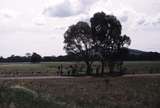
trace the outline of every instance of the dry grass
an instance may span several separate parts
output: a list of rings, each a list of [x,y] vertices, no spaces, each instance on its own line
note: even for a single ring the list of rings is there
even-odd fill
[[[141,77],[125,78],[121,77],[111,78],[106,78],[84,77],[77,77],[79,78],[67,79],[61,79],[39,80],[22,80],[6,81],[1,81],[1,83],[6,82],[4,83],[8,86],[13,85],[21,85],[36,91],[38,93],[47,95],[62,103],[66,105],[66,107],[70,108],[74,108],[74,106],[82,108],[136,108],[159,108],[160,104],[160,78],[158,77]]]

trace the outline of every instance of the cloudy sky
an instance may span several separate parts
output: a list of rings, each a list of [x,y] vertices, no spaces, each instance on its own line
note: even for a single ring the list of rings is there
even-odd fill
[[[89,18],[96,12],[103,11],[107,14],[112,14],[116,16],[121,22],[123,26],[123,33],[131,37],[132,43],[130,48],[138,49],[148,51],[156,51],[160,52],[160,0],[99,0],[0,0],[0,56],[8,57],[12,54],[19,55],[24,55],[28,52],[36,52],[44,56],[49,55],[62,55],[66,53],[63,50],[63,34],[68,26],[74,24],[80,20],[89,22]]]

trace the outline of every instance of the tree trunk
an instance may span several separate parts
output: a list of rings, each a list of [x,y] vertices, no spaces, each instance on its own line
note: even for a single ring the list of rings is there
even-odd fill
[[[86,73],[87,75],[91,75],[91,63],[87,62],[86,61],[87,68]]]
[[[101,73],[102,77],[104,74],[104,70],[105,62],[103,61],[101,61]]]
[[[120,64],[120,68],[119,69],[120,73],[123,73],[122,67],[123,65],[123,61],[121,59]]]
[[[116,64],[112,61],[109,61],[108,63],[109,73],[113,73],[115,65]]]

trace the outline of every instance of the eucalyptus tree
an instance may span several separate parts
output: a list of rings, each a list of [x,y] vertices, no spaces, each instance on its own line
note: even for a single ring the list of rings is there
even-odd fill
[[[121,33],[122,27],[120,22],[115,16],[111,15],[107,15],[103,12],[98,12],[97,14],[96,12],[90,20],[91,24],[91,28],[93,41],[95,45],[94,48],[98,54],[98,56],[101,62],[102,68],[101,72],[102,76],[104,74],[104,70],[105,62],[107,61],[108,63],[109,71],[112,72],[114,68],[115,62],[120,56],[120,52],[123,50],[121,50],[126,44],[129,45],[131,41],[129,37],[125,35],[121,35]]]
[[[86,63],[87,67],[86,73],[89,75],[90,73],[91,75],[91,67],[93,60],[94,53],[92,49],[93,49],[93,40],[91,34],[91,29],[88,23],[84,22],[81,21],[74,25],[71,25],[64,34],[64,44],[65,44],[64,48],[67,54],[73,54],[79,57]]]

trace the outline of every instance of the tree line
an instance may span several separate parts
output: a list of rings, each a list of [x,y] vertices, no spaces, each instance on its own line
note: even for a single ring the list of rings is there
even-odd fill
[[[160,59],[160,53],[156,52],[143,52],[143,53],[136,55],[137,54],[132,54],[128,53],[124,58],[125,61],[159,61]],[[78,62],[82,61],[82,58],[79,57],[75,55],[71,55],[55,56],[43,56],[43,57],[39,54],[37,54],[41,56],[40,62],[63,62],[68,61],[73,62],[78,61]],[[30,56],[22,56],[12,55],[9,57],[5,58],[1,56],[0,58],[0,62],[2,63],[9,62],[32,62]],[[98,61],[98,59],[96,58],[94,58],[93,61]],[[130,52],[130,49],[129,50]],[[38,64],[38,61],[37,62]]]

